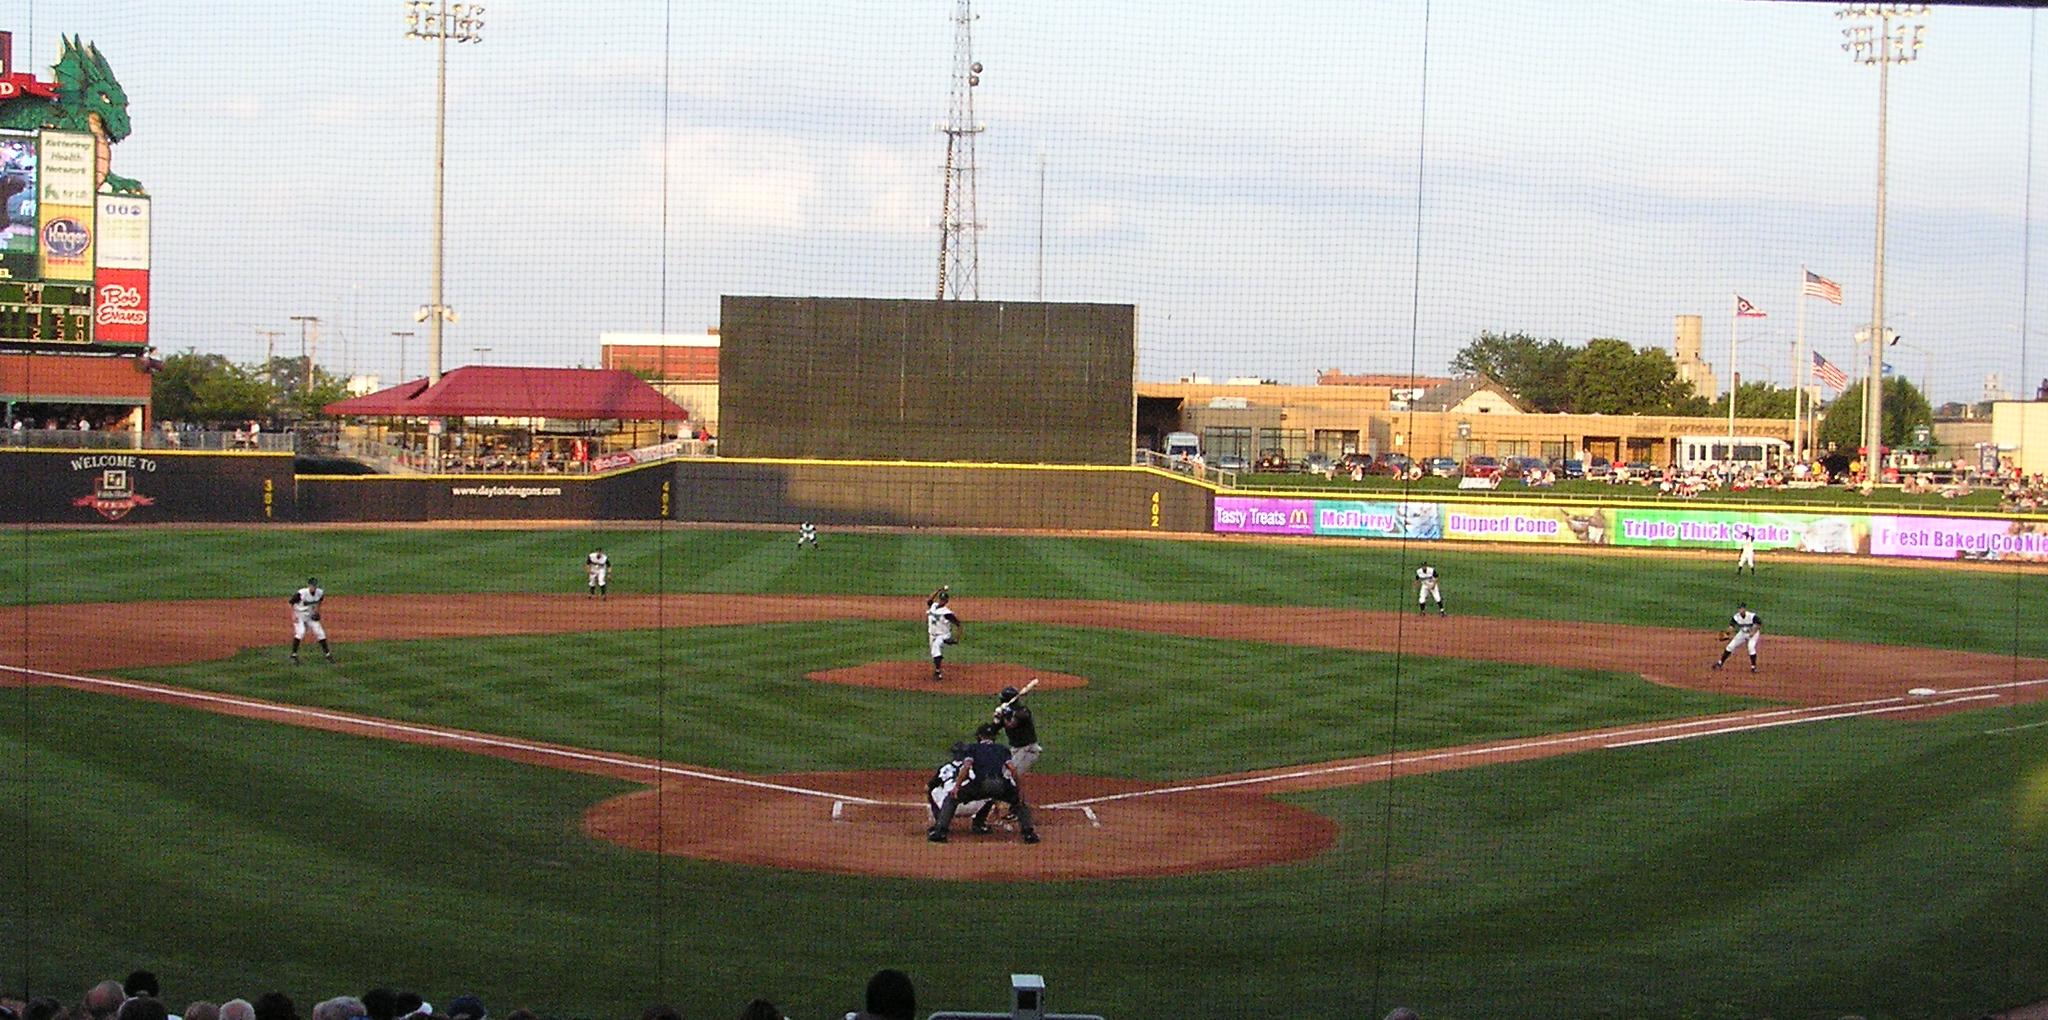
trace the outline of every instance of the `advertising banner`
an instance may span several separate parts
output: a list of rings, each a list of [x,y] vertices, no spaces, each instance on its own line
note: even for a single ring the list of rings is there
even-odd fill
[[[1758,549],[1789,549],[1811,553],[1854,554],[1863,549],[1870,521],[1859,516],[1679,509],[1631,509],[1615,511],[1617,528],[1614,545],[1677,548],[1738,548],[1744,531],[1749,532]]]
[[[0,280],[31,281],[37,279],[38,197],[36,136],[28,133],[0,132],[0,204],[4,204],[5,216],[0,221]]]
[[[1214,531],[1221,533],[1243,533],[1313,535],[1315,531],[1313,522],[1315,501],[1302,499],[1274,499],[1218,496],[1214,502]]]
[[[45,202],[39,205],[40,239],[38,273],[44,280],[77,281],[91,281],[93,277],[93,253],[92,249],[94,209],[91,204],[80,206],[57,205]]]
[[[103,269],[146,270],[150,268],[150,201],[145,196],[101,195],[97,197],[97,267]]]
[[[44,279],[89,281],[93,280],[93,247],[96,194],[95,140],[88,134],[44,130],[39,137],[38,171],[39,195],[37,212],[40,243],[39,275]]]
[[[1458,504],[1443,507],[1443,538],[1488,541],[1575,544],[1604,544],[1611,540],[1608,511],[1603,509],[1502,505],[1498,506]]]
[[[95,275],[93,326],[92,338],[100,342],[148,344],[150,311],[149,302],[149,271],[139,269],[114,269],[100,268]]]
[[[1870,519],[1870,550],[1873,555],[1922,558],[2048,562],[2048,535],[2034,522],[1893,516]]]
[[[1353,537],[1438,539],[1442,537],[1441,505],[1434,503],[1372,502],[1348,500],[1316,500],[1314,504],[1313,522],[1315,534]]]

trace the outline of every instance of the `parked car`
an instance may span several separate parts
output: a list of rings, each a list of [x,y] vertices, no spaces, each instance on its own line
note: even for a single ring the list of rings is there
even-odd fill
[[[1244,456],[1237,454],[1226,454],[1217,458],[1213,466],[1220,471],[1239,472],[1246,472],[1249,468],[1249,464]]]
[[[1583,479],[1587,477],[1587,466],[1585,461],[1574,459],[1559,460],[1554,469],[1560,478],[1569,479]]]
[[[1612,472],[1612,464],[1606,457],[1593,457],[1586,466],[1585,477],[1589,479],[1603,480],[1609,477]]]
[[[1501,476],[1503,467],[1499,460],[1491,456],[1476,455],[1467,458],[1460,470],[1461,476],[1467,478],[1497,478]]]
[[[1386,453],[1380,455],[1369,469],[1368,473],[1393,477],[1399,477],[1407,472],[1412,463],[1411,458],[1399,453]]]
[[[1355,468],[1359,468],[1370,473],[1374,465],[1375,459],[1373,454],[1354,452],[1343,455],[1337,462],[1338,471],[1348,472]]]
[[[1259,458],[1254,462],[1253,470],[1260,472],[1286,472],[1290,470],[1290,462],[1281,448],[1269,448],[1261,451]]]
[[[1631,482],[1660,476],[1661,472],[1646,461],[1631,461],[1623,465]]]
[[[1501,477],[1509,479],[1523,478],[1544,469],[1545,464],[1540,458],[1525,456],[1509,456],[1501,459]]]
[[[1297,470],[1304,472],[1328,474],[1334,471],[1334,461],[1329,455],[1318,451],[1311,451],[1303,456],[1296,465]]]
[[[1451,457],[1441,457],[1428,458],[1425,464],[1429,474],[1435,477],[1455,477],[1458,473],[1458,462]]]

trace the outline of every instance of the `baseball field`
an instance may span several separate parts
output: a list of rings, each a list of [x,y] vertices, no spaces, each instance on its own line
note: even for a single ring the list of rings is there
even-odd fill
[[[95,980],[148,966],[174,1003],[284,989],[306,1001],[383,984],[567,1017],[625,1017],[658,1000],[714,1018],[762,995],[796,1018],[839,1016],[878,967],[907,970],[924,1009],[1006,1010],[1009,972],[1043,973],[1053,1009],[1116,1017],[1375,1015],[1408,1003],[1428,1017],[1958,1017],[2048,998],[2048,581],[2038,564],[1899,565],[1769,556],[1753,579],[1722,555],[1553,553],[1393,544],[829,531],[816,551],[797,549],[792,530],[17,530],[4,536],[0,669],[0,994],[75,994]],[[1027,677],[1046,753],[1024,784],[1045,841],[1026,847],[1012,830],[925,843],[924,778],[994,706],[993,690]],[[286,594],[318,575],[338,663],[289,664]],[[944,582],[966,627],[937,686],[924,656],[923,597]],[[1739,653],[1717,672],[1718,632],[1739,600],[1766,620],[1756,674]],[[1413,568],[1425,557],[1441,569],[1449,615],[1414,612]],[[580,564],[594,545],[616,566],[609,599],[588,599]]]

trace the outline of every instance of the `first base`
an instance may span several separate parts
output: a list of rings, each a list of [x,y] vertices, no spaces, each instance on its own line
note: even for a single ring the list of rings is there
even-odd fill
[[[1918,697],[1927,697],[1936,695],[1938,691],[1932,688],[1922,687],[1917,687],[1909,690],[1907,694]]]

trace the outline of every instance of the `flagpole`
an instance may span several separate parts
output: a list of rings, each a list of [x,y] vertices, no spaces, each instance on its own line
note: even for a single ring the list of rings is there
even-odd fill
[[[1794,455],[1795,461],[1803,461],[1803,417],[1808,361],[1805,357],[1804,330],[1804,315],[1807,269],[1802,263],[1800,274],[1800,286],[1796,318],[1794,369],[1795,401]]]
[[[1730,344],[1728,406],[1728,438],[1730,442],[1728,453],[1731,462],[1733,458],[1732,443],[1735,433],[1736,363],[1736,351],[1737,343],[1736,334],[1739,312],[1740,298],[1739,294],[1730,294],[1734,299],[1731,303],[1731,321]]]

